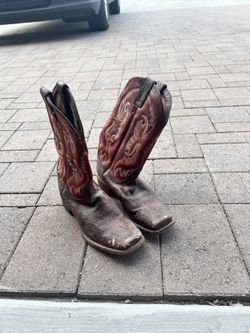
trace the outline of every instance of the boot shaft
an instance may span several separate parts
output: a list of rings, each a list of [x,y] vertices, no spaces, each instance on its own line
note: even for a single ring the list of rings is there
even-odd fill
[[[109,119],[101,132],[98,151],[99,167],[100,172],[108,174],[115,182],[122,183],[131,182],[137,178],[153,147],[160,134],[167,123],[171,107],[171,96],[167,89],[166,85],[161,84],[146,78],[132,78],[127,84],[120,96],[116,105]]]
[[[88,158],[88,152],[85,140],[82,126],[75,104],[73,97],[70,92],[68,87],[64,84],[57,84],[53,92],[53,94],[44,88],[41,88],[41,93],[44,100],[54,135],[55,146],[58,153],[57,170],[59,184],[65,187],[70,194],[76,199],[81,200],[85,197],[89,197],[90,195],[92,184],[92,174]]]

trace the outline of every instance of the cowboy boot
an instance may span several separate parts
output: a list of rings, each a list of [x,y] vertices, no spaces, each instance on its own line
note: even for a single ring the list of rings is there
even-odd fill
[[[69,214],[75,217],[80,224],[83,236],[88,243],[100,250],[114,254],[123,255],[131,253],[142,245],[144,239],[141,233],[131,221],[123,215],[114,202],[107,194],[102,191],[98,185],[94,182],[88,158],[88,152],[84,136],[84,132],[73,97],[67,85],[63,83],[57,83],[52,93],[44,88],[41,88],[41,93],[45,103],[50,121],[54,134],[55,145],[59,156],[57,164],[57,169],[59,189],[63,205]]]
[[[142,78],[137,77],[130,79],[120,96],[116,105],[109,119],[105,125],[100,135],[97,166],[98,182],[102,189],[120,200],[129,216],[140,229],[153,233],[160,233],[164,231],[174,223],[166,208],[160,201],[156,194],[141,180],[138,177],[155,143],[161,132],[167,123],[172,104],[171,97],[166,85],[153,81],[148,78]]]

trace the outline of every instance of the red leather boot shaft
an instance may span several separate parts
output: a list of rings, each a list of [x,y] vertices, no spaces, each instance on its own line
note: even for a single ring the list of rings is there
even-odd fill
[[[93,177],[88,158],[88,152],[84,137],[80,137],[71,123],[65,116],[53,103],[53,98],[52,94],[46,94],[45,102],[49,118],[54,134],[55,143],[58,154],[57,171],[59,180],[66,188],[70,194],[79,200],[89,201],[89,193]]]
[[[125,183],[135,180],[139,174],[161,132],[167,123],[169,112],[165,112],[163,92],[165,87],[155,82],[152,86],[144,100],[143,104],[138,107],[135,102],[141,87],[145,79],[141,78],[132,78],[128,83],[120,96],[112,114],[100,135],[100,141],[98,155],[100,162],[109,176],[115,181],[119,183]],[[169,93],[170,102],[171,104],[171,97]]]
[[[100,135],[99,145],[98,150],[98,157],[101,162],[104,169],[108,169],[111,165],[114,159],[116,153],[119,148],[122,141],[126,133],[127,128],[130,121],[131,121],[132,115],[136,110],[136,106],[133,103],[139,90],[140,82],[140,78],[135,78],[132,80],[130,80],[122,92],[117,102],[111,115],[107,121]]]

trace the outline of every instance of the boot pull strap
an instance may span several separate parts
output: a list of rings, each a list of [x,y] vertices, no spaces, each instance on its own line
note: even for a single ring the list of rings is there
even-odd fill
[[[69,87],[62,81],[58,81],[53,91],[53,95],[55,96],[55,93],[58,92],[62,102],[62,108],[61,112],[63,112],[66,117],[71,123],[73,126],[74,124],[73,115],[70,109],[69,105],[68,94],[67,94]]]
[[[162,84],[159,80],[156,85],[156,86],[159,91],[161,95],[166,88],[167,90],[167,85],[163,83]]]
[[[76,104],[72,94],[69,88],[69,86],[62,81],[58,81],[54,89],[53,93],[57,91],[59,95],[63,105],[63,111],[65,115],[69,122],[70,122],[77,132],[79,137],[83,139],[84,137],[84,133],[81,121],[78,113]]]
[[[157,88],[161,95],[163,92],[167,87],[167,85],[160,82],[158,82],[154,81],[149,78],[144,78],[141,83],[139,89],[139,91],[137,95],[134,103],[137,107],[141,108],[145,102],[145,101],[153,86],[156,85]]]
[[[144,78],[141,83],[139,89],[139,91],[135,99],[134,103],[137,107],[141,108],[145,102],[146,99],[148,95],[154,84],[156,84],[156,81],[154,81],[149,78]]]
[[[53,95],[49,90],[44,87],[41,87],[40,89],[40,93],[45,103],[45,105],[49,106],[50,113],[55,117],[55,112],[53,102]]]

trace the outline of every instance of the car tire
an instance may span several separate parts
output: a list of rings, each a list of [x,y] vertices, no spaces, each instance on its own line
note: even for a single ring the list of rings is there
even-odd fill
[[[115,14],[120,14],[120,0],[116,0],[112,2],[109,7],[110,13],[110,14],[114,15]]]
[[[108,0],[101,0],[101,4],[100,9],[98,14],[88,20],[89,25],[91,30],[96,31],[100,31],[107,30],[109,27],[109,9]]]

